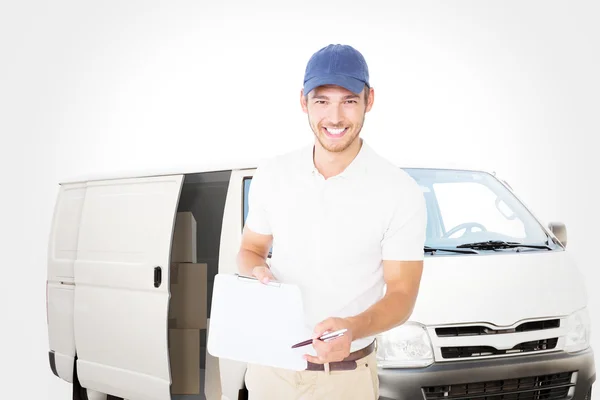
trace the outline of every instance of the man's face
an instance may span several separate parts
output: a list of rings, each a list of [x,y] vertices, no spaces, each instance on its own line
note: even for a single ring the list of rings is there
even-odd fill
[[[374,94],[372,89],[364,88],[361,93],[356,94],[342,87],[331,85],[327,85],[316,88],[308,94],[308,100],[301,92],[301,101],[303,110],[308,114],[310,125],[316,137],[323,148],[331,152],[341,152],[350,146],[359,135],[363,125],[366,113],[372,108]]]

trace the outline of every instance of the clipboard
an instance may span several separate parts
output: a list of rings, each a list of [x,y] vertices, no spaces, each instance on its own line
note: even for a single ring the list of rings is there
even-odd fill
[[[303,355],[312,352],[305,348],[292,349],[292,345],[312,336],[312,331],[305,325],[301,290],[296,285],[277,282],[261,283],[255,278],[241,275],[220,273],[215,276],[211,308],[211,327],[207,341],[207,350],[211,356],[237,361],[298,371],[307,369],[307,361],[303,359]]]

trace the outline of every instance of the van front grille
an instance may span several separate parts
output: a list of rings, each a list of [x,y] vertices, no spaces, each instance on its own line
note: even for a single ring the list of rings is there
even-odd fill
[[[436,328],[435,331],[438,337],[476,336],[481,335],[501,334],[536,331],[559,328],[560,326],[560,319],[552,319],[550,320],[534,321],[526,322],[517,326],[516,328],[508,329],[494,329],[478,325],[467,326],[445,327]]]
[[[422,389],[426,400],[442,399],[447,400],[543,400],[557,400],[566,399],[570,388],[576,384],[572,380],[572,372],[565,373],[500,380],[451,385],[423,387]]]
[[[511,349],[501,350],[491,346],[463,346],[441,347],[441,353],[443,358],[462,358],[503,355],[534,352],[536,351],[551,350],[555,348],[559,338],[551,338],[521,343],[515,346]]]

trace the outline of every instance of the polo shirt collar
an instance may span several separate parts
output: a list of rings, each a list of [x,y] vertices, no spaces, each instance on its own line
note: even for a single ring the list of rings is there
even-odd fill
[[[345,169],[335,177],[344,178],[350,178],[359,176],[366,172],[368,156],[371,150],[364,139],[362,139],[362,145],[357,155]],[[320,174],[314,163],[314,143],[312,146],[308,146],[306,155],[311,175],[316,175]]]

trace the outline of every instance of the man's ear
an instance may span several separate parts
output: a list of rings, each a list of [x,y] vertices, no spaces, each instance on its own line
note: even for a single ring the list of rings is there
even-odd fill
[[[371,109],[373,105],[374,101],[374,97],[375,93],[373,88],[369,88],[369,95],[367,101],[366,109],[365,112],[369,112]]]
[[[307,106],[307,101],[305,97],[303,89],[301,89],[300,94],[300,99],[302,110],[306,113],[308,113]]]

